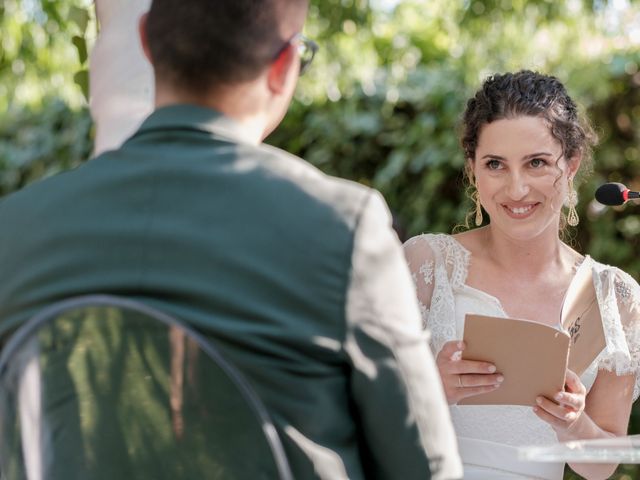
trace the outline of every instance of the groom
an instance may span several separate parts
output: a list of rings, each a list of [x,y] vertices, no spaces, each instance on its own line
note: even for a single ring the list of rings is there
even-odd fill
[[[121,148],[101,155],[76,170],[43,181],[0,201],[0,327],[5,333],[51,302],[86,293],[106,293],[134,297],[182,318],[214,339],[225,355],[245,374],[271,412],[296,478],[349,479],[369,478],[412,479],[462,477],[457,448],[437,371],[421,327],[413,286],[384,201],[378,193],[360,185],[328,177],[301,160],[260,142],[279,124],[290,103],[300,71],[309,65],[316,45],[301,35],[308,5],[306,0],[155,0],[140,25],[143,48],[155,69],[155,110]]]

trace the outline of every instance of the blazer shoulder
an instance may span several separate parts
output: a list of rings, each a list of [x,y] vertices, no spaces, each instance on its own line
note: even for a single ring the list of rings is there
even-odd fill
[[[264,145],[259,148],[264,155],[263,164],[272,174],[281,175],[302,189],[316,200],[325,204],[342,215],[353,218],[359,217],[366,207],[372,196],[383,200],[381,195],[374,189],[354,181],[328,175],[301,158],[272,146]]]

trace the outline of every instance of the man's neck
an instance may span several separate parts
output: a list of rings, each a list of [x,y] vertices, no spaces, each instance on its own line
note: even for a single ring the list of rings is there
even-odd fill
[[[155,108],[181,104],[190,104],[210,108],[217,111],[243,125],[243,129],[247,138],[257,145],[261,143],[265,135],[269,121],[262,107],[263,103],[256,93],[255,88],[241,86],[207,95],[200,95],[187,92],[182,92],[156,85]]]

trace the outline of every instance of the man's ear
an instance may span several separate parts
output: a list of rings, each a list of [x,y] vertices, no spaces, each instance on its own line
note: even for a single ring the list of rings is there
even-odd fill
[[[152,64],[152,60],[147,38],[147,21],[148,13],[144,13],[140,18],[138,22],[138,30],[140,43],[142,47],[143,52],[148,61]]]
[[[279,94],[285,91],[288,77],[293,69],[297,68],[295,60],[294,49],[296,46],[289,44],[269,66],[267,79],[269,89],[275,94]]]

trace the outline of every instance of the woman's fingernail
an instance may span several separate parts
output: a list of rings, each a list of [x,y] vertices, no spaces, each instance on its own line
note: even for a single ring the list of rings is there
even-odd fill
[[[499,375],[496,379],[498,383],[502,383],[504,381],[504,377],[501,375]]]
[[[496,371],[496,367],[492,365],[488,367],[489,374],[490,373],[494,373]]]
[[[561,393],[559,393],[555,395],[554,398],[556,401],[560,401],[563,397]]]
[[[540,405],[542,404],[542,399],[541,397],[537,397],[536,399],[536,403]]]

